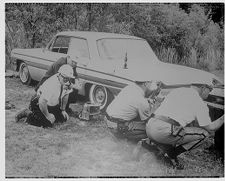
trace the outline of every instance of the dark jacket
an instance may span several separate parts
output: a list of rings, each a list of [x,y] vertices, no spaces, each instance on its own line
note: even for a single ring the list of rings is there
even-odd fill
[[[45,81],[46,80],[53,75],[57,73],[59,69],[62,65],[67,64],[67,58],[65,57],[61,57],[61,58],[57,60],[57,61],[53,63],[47,71],[44,76],[35,88],[35,91],[39,90],[38,89]],[[77,77],[78,75],[76,69],[76,67],[73,68],[74,72],[74,76]],[[76,81],[72,82],[72,83],[76,83],[74,82]]]

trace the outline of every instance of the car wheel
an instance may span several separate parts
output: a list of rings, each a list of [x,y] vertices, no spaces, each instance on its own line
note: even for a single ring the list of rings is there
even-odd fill
[[[104,86],[98,85],[92,85],[89,92],[89,100],[93,103],[100,104],[101,106],[100,105],[100,109],[102,112],[106,112],[105,111],[107,107],[111,102],[114,98],[113,94],[106,88]]]
[[[19,70],[19,77],[22,83],[28,85],[32,84],[31,83],[31,79],[32,81],[30,74],[26,63],[22,62],[20,65]]]

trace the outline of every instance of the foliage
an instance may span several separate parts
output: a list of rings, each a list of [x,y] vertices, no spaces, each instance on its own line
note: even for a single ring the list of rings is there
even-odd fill
[[[188,11],[184,11],[179,4],[173,3],[81,3],[5,3],[6,19],[5,18],[6,29],[6,59],[9,59],[10,51],[16,47],[23,48],[44,47],[54,34],[60,31],[73,30],[90,31],[113,32],[138,36],[146,39],[149,43],[159,58],[163,61],[173,63],[182,64],[194,67],[208,70],[223,69],[224,49],[224,24],[222,21],[218,23],[213,22],[210,14],[215,6],[212,4],[188,4]],[[223,9],[222,3],[220,8]]]

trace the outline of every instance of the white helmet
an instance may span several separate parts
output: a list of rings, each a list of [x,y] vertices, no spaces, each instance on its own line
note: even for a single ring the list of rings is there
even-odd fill
[[[62,74],[63,76],[71,78],[75,78],[73,75],[73,69],[70,65],[66,64],[64,65],[63,65],[59,68],[58,73]]]

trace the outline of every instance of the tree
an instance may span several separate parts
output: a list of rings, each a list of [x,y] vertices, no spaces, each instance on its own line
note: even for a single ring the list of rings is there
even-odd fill
[[[7,55],[10,55],[10,49],[17,47],[23,48],[38,47],[43,47],[58,31],[77,30],[112,32],[133,35],[146,39],[159,57],[164,61],[169,61],[174,63],[187,64],[192,66],[196,66],[200,64],[206,68],[210,64],[205,62],[209,62],[214,58],[208,58],[214,56],[221,68],[221,61],[223,64],[224,39],[223,35],[224,29],[224,24],[222,20],[220,23],[212,22],[215,11],[224,9],[224,5],[220,3],[200,3],[196,4],[192,3],[179,4],[175,3],[6,3],[5,7],[6,19],[5,17],[6,33]],[[210,51],[212,55],[208,55]]]

